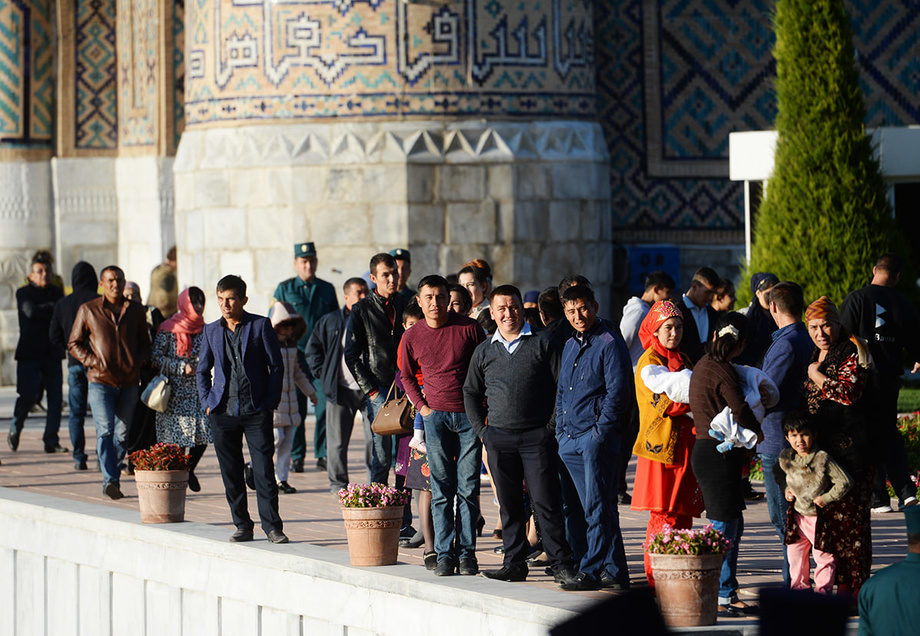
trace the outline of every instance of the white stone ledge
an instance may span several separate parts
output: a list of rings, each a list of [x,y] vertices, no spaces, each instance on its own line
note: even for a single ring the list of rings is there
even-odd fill
[[[522,123],[499,121],[474,120],[461,122],[395,122],[246,126],[185,131],[177,152],[175,171],[181,173],[228,168],[247,168],[254,165],[267,166],[386,163],[501,163],[526,161],[607,162],[609,155],[601,128],[597,122],[574,121],[537,121]]]
[[[192,523],[161,525],[142,525],[136,512],[0,488],[0,600],[0,633],[14,635],[45,633],[46,626],[64,634],[117,634],[129,632],[176,633],[176,625],[195,635],[246,633],[328,634],[356,633],[405,635],[410,616],[418,625],[436,625],[438,635],[500,634],[541,634],[590,605],[591,601],[560,592],[466,577],[438,580],[419,566],[399,565],[377,568],[351,568],[346,552],[302,543],[275,546],[263,540],[240,546],[227,542],[228,528]],[[57,613],[64,608],[79,608],[79,620],[61,620]]]

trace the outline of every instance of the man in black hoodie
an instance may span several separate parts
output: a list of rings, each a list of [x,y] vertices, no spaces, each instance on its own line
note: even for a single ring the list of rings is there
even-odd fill
[[[71,280],[74,292],[56,304],[52,317],[49,336],[52,344],[66,349],[67,344],[78,309],[84,303],[99,297],[97,290],[99,280],[92,265],[81,260],[73,267]],[[79,470],[87,470],[87,456],[85,450],[84,422],[87,410],[87,394],[88,388],[85,368],[72,356],[68,352],[68,375],[70,416],[69,421],[70,438],[73,446],[74,469]]]
[[[51,317],[55,304],[63,298],[63,290],[52,284],[53,272],[49,255],[38,252],[32,261],[28,278],[29,283],[16,291],[20,334],[15,356],[17,363],[17,397],[7,442],[13,452],[18,449],[21,432],[29,411],[39,401],[43,384],[47,392],[47,406],[45,430],[42,436],[46,453],[67,452],[60,444],[58,435],[62,403],[62,381],[60,361],[63,357],[63,350],[50,342],[48,334]]]

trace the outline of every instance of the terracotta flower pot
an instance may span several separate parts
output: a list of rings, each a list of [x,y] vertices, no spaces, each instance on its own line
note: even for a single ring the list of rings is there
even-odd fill
[[[188,471],[152,471],[136,470],[134,475],[138,494],[141,519],[143,523],[167,523],[184,521],[184,517]]]
[[[360,508],[341,507],[346,531],[351,565],[356,566],[370,566],[391,565],[397,562],[399,535],[403,512],[403,506]]]
[[[655,590],[660,610],[667,625],[675,627],[715,625],[718,609],[719,574],[723,558],[723,554],[691,555],[677,555],[649,553],[650,559],[655,581]]]

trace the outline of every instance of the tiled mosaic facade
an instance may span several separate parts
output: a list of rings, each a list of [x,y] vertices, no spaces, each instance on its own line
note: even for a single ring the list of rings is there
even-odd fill
[[[617,239],[626,242],[647,241],[706,242],[743,240],[743,185],[728,181],[728,132],[772,128],[776,107],[771,88],[776,69],[771,53],[774,42],[770,14],[776,2],[761,0],[604,0],[597,4],[597,52],[599,109],[611,154],[612,205]],[[869,0],[846,0],[852,21],[869,126],[904,126],[920,122],[920,1],[876,2]]]
[[[74,144],[77,149],[116,149],[118,144],[117,105],[117,93],[116,6],[115,0],[76,0],[76,9],[73,16],[74,24],[74,50],[75,100],[73,112],[75,137]]]
[[[394,0],[191,0],[186,7],[188,44],[186,125],[250,123],[259,120],[300,120],[320,118],[370,118],[468,116],[565,117],[592,118],[596,115],[592,0],[536,0],[529,2],[500,2],[496,0],[453,0],[410,3]]]
[[[122,44],[118,51],[119,80],[118,85],[119,139],[120,154],[128,156],[157,154],[170,155],[175,153],[181,122],[177,114],[177,91],[181,90],[176,82],[177,71],[182,72],[184,29],[182,22],[184,7],[182,2],[155,0],[118,0],[117,10],[118,40]]]
[[[0,161],[14,158],[50,156],[54,115],[54,99],[53,76],[54,45],[52,28],[53,0],[14,0],[0,3]]]

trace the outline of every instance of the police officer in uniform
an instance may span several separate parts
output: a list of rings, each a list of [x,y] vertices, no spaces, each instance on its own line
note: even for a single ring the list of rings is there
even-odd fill
[[[305,363],[304,350],[315,325],[319,318],[328,313],[339,309],[335,289],[332,284],[316,277],[317,257],[314,242],[302,242],[294,245],[294,264],[298,275],[280,283],[273,294],[272,303],[284,301],[290,303],[305,320],[307,329],[298,343],[299,359],[306,373],[311,375]],[[326,399],[319,379],[311,379],[316,391],[317,403],[315,407],[316,421],[314,433],[314,452],[317,470],[326,471],[325,411]],[[292,450],[293,471],[298,473],[303,472],[306,452],[306,443],[303,425],[296,428]],[[307,398],[298,390],[297,394],[302,418],[306,416]]]

